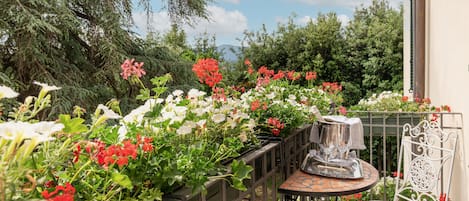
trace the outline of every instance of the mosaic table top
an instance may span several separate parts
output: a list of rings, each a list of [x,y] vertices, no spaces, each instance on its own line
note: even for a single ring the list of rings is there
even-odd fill
[[[343,179],[319,176],[306,173],[300,170],[298,170],[289,177],[278,189],[279,193],[294,195],[313,196],[335,196],[348,195],[358,193],[367,190],[371,188],[378,182],[379,178],[379,174],[377,170],[371,165],[365,161],[361,161],[363,172],[364,177],[359,179]]]

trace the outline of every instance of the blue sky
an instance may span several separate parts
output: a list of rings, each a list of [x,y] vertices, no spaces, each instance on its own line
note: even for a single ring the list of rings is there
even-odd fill
[[[320,13],[335,12],[344,25],[353,17],[354,9],[358,6],[367,6],[371,4],[371,0],[216,0],[207,7],[210,17],[210,21],[199,19],[194,27],[187,26],[183,26],[186,32],[188,43],[192,44],[195,37],[199,37],[205,32],[216,37],[217,45],[227,44],[234,45],[240,45],[240,42],[235,38],[242,38],[244,30],[251,31],[258,31],[264,23],[270,33],[277,28],[278,23],[285,23],[290,16],[294,13],[296,14],[295,23],[302,25],[306,24],[309,20],[313,20]],[[160,33],[164,33],[168,31],[170,27],[170,21],[166,11],[162,10],[161,0],[152,1],[153,10],[153,14],[150,22],[152,29]],[[147,30],[146,24],[146,17],[144,13],[140,11],[134,11],[134,18],[137,32],[144,36]],[[397,8],[401,4],[403,0],[389,0],[392,7]]]

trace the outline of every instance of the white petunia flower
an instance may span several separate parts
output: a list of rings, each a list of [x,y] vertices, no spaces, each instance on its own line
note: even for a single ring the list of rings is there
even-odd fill
[[[185,125],[181,126],[178,130],[177,128],[177,132],[176,130],[177,134],[181,135],[190,134],[192,132],[192,128],[188,126],[183,126]]]
[[[175,112],[171,111],[163,111],[161,112],[161,116],[163,120],[164,121],[169,119],[171,120],[175,118],[176,116]]]
[[[53,133],[60,131],[65,127],[63,124],[54,122],[52,121],[43,121],[33,124],[34,127],[36,132],[42,135],[49,136]]]
[[[239,137],[241,141],[242,142],[246,142],[248,140],[247,137],[246,133],[244,132],[242,132],[239,136]]]
[[[46,122],[42,121],[37,123],[17,122],[10,122],[0,123],[0,137],[7,140],[17,140],[20,142],[25,139],[35,139],[36,143],[40,143],[46,141],[54,140],[55,138],[51,137],[51,133],[52,134],[63,129],[64,125],[60,123],[50,122]]]
[[[125,125],[121,125],[118,130],[118,138],[119,142],[123,141],[125,139],[127,132],[127,127]]]
[[[21,141],[25,138],[29,138],[35,135],[37,135],[38,134],[34,132],[34,128],[32,127],[30,123],[20,122],[15,122],[11,121],[13,122],[8,122],[0,123],[0,137],[7,140],[15,140]]]
[[[273,92],[271,93],[266,95],[267,98],[270,99],[274,99],[275,97],[275,93]]]
[[[185,93],[183,91],[178,89],[178,90],[173,91],[172,94],[175,96],[181,96]]]
[[[6,86],[1,85],[0,88],[0,99],[5,98],[14,98],[18,96],[19,94],[12,89]]]
[[[47,84],[38,82],[37,81],[33,81],[33,85],[34,84],[41,86],[43,91],[47,92],[55,90],[58,90],[62,88],[60,87],[58,87],[53,85],[51,86]]]
[[[116,113],[108,108],[108,107],[102,104],[99,104],[97,108],[98,109],[102,110],[103,112],[103,117],[107,119],[118,119],[122,117]]]
[[[206,122],[205,118],[204,120],[200,120],[196,123],[197,125],[198,126],[202,128],[205,127]]]
[[[200,91],[196,89],[190,89],[188,93],[188,98],[191,99],[197,99],[199,97],[206,95],[206,92]]]
[[[291,100],[296,100],[296,96],[292,94],[291,94],[287,97]]]
[[[171,94],[167,96],[165,100],[166,103],[173,103],[174,101],[174,99],[172,98],[174,98],[172,94]]]
[[[123,118],[123,120],[125,123],[129,123],[134,122],[140,124],[143,120],[144,114],[150,111],[151,111],[152,107],[163,102],[164,100],[160,98],[156,99],[150,99],[146,101],[144,105],[140,106],[137,108],[133,110],[127,115]]]
[[[224,121],[225,121],[226,117],[225,118],[225,114],[214,114],[212,117],[212,121],[214,121],[216,123],[220,123]]]
[[[192,128],[196,128],[197,125],[196,122],[190,121],[185,121],[183,125],[184,126],[186,126]]]
[[[202,108],[195,108],[197,109],[193,109],[192,112],[194,113],[199,117],[203,115],[207,112],[206,109]]]
[[[232,118],[227,118],[227,122],[229,126],[230,124],[231,129],[233,129],[237,126],[237,122]]]
[[[246,127],[250,130],[255,130],[253,129],[257,126],[257,122],[253,119],[250,119],[248,123],[245,124]]]

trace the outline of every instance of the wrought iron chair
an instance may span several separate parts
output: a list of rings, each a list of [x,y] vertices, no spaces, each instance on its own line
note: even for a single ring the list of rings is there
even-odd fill
[[[398,172],[402,172],[401,168],[403,167],[404,158],[410,160],[402,178],[397,177],[395,190],[394,201],[403,200],[418,201],[416,200],[437,201],[445,201],[450,189],[452,170],[453,172],[453,163],[458,137],[457,132],[446,132],[441,129],[438,122],[434,122],[423,120],[417,126],[413,127],[409,124],[403,125],[402,141],[399,155]]]

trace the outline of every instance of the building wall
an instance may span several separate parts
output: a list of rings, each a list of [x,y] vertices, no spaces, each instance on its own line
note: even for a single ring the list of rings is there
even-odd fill
[[[453,112],[461,112],[465,120],[463,122],[463,130],[469,131],[469,11],[469,0],[427,0],[426,17],[427,25],[426,38],[427,36],[426,61],[426,96],[431,98],[433,105],[450,105]],[[469,200],[469,176],[466,172],[469,168],[469,137],[461,133],[459,151],[456,155],[450,197],[454,200]]]
[[[411,55],[410,57],[411,52],[410,48],[411,40],[411,34],[410,30],[411,22],[410,0],[404,0],[403,3],[404,10],[403,17],[404,22],[403,25],[403,31],[404,31],[403,35],[404,45],[403,51],[403,56],[404,62],[403,60],[404,77],[403,82],[404,90],[403,88],[404,95],[409,97],[413,100],[410,81],[411,82],[410,76],[411,62]]]

